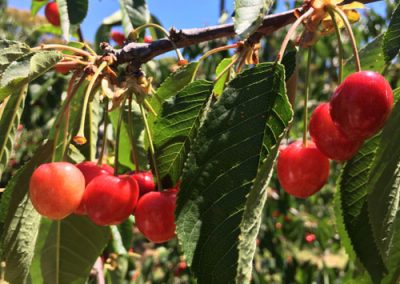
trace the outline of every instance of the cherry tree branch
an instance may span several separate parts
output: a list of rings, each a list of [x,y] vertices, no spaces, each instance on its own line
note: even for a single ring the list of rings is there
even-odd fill
[[[179,49],[200,43],[223,38],[235,37],[234,24],[222,24],[224,25],[211,26],[203,28],[184,29],[178,30],[174,28],[170,28],[170,39],[165,38],[148,43],[140,43],[132,42],[117,50],[106,44],[103,44],[102,48],[109,54],[113,54],[116,58],[118,64],[130,62],[137,67],[149,61],[155,57],[170,51],[174,49],[171,39]],[[262,24],[256,33],[251,37],[255,40],[259,40],[261,36],[268,35],[292,23],[297,19],[294,14],[294,10],[284,12],[265,16]],[[367,3],[377,2],[382,0],[358,0],[358,2]],[[345,0],[343,4],[354,2],[354,0]]]

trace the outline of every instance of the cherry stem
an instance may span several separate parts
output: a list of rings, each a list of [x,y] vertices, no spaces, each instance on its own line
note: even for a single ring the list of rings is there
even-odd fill
[[[69,135],[69,131],[68,133],[69,128],[70,112],[70,104],[68,104],[67,108],[66,106],[65,117],[65,121],[63,137],[62,156],[64,161],[66,158],[66,151],[68,147]]]
[[[176,45],[174,41],[170,38],[170,34],[166,29],[159,25],[152,23],[147,23],[135,29],[134,32],[138,34],[144,29],[150,27],[157,29],[163,32],[167,37],[170,41],[173,47],[174,48],[178,58],[178,60],[184,60],[184,58],[182,54]]]
[[[114,175],[114,176],[118,176],[119,162],[119,154],[121,130],[122,126],[124,107],[126,103],[126,98],[125,98],[120,108],[120,112],[118,121],[116,137],[115,156]]]
[[[348,32],[350,37],[353,50],[355,63],[357,73],[358,72],[362,71],[357,45],[353,31],[351,27],[351,25],[347,17],[342,10],[336,7],[332,8],[334,12],[336,12],[343,21],[346,28]]]
[[[5,261],[1,261],[0,266],[0,283],[5,283],[5,275],[6,263]]]
[[[311,16],[314,11],[314,8],[311,7],[310,9],[296,20],[290,28],[287,33],[282,44],[277,56],[276,61],[280,64],[282,60],[288,44],[291,38],[295,32],[297,28],[307,17]]]
[[[104,102],[105,104],[103,116],[104,125],[103,138],[102,145],[99,157],[97,164],[98,166],[102,166],[103,162],[103,159],[107,142],[107,137],[108,119],[108,98],[105,98]]]
[[[59,284],[60,265],[60,249],[61,231],[61,221],[59,220],[57,222],[56,220],[57,226],[56,243],[56,284]]]
[[[94,56],[97,57],[97,53],[90,47],[90,45],[85,42],[84,45],[87,50]]]
[[[93,57],[92,56],[89,52],[83,51],[85,50],[80,49],[65,45],[59,44],[45,44],[37,47],[35,47],[30,50],[35,51],[36,51],[52,49],[64,51],[70,51],[75,53],[80,54],[89,58]]]
[[[339,26],[338,25],[336,21],[336,17],[334,12],[330,9],[328,9],[328,12],[332,20],[337,38],[338,42],[338,46],[339,54],[338,53],[339,61],[339,70],[338,81],[339,85],[342,81],[343,79],[343,69],[344,51],[343,44]]]
[[[104,61],[103,61],[99,67],[96,71],[87,88],[86,91],[83,104],[81,119],[79,129],[77,135],[75,136],[84,141],[81,142],[85,142],[84,145],[86,143],[86,140],[84,132],[86,116],[90,95],[94,85],[97,79],[103,70],[107,67],[108,63]]]
[[[138,156],[138,151],[137,146],[134,140],[133,126],[132,107],[132,102],[133,104],[132,98],[132,94],[130,94],[128,100],[129,100],[128,119],[128,128],[129,128],[128,132],[132,147],[132,151],[133,159],[135,166],[135,172],[139,172],[140,170],[140,168]]]
[[[140,104],[140,108],[143,119],[145,126],[146,133],[149,143],[150,152],[152,160],[154,171],[156,175],[158,191],[162,191],[161,179],[160,178],[159,171],[158,169],[156,160],[154,147],[151,135],[149,126],[144,108],[142,104]]]
[[[149,102],[148,102],[145,98],[143,102],[145,107],[149,112],[151,112],[156,118],[158,115],[154,109]]]
[[[312,58],[312,48],[310,47],[308,48],[307,57],[308,57],[307,62],[306,74],[305,85],[305,89],[304,110],[304,118],[303,125],[304,123],[303,130],[303,144],[306,148],[307,144],[307,140],[308,124],[308,104],[310,89],[311,60]]]
[[[227,66],[226,67],[216,78],[214,81],[215,82],[219,81],[227,72],[229,72],[232,67],[237,61],[239,58],[236,53],[232,58],[232,62]]]
[[[91,137],[93,128],[93,104],[94,103],[90,102],[88,104],[88,111],[89,109],[88,116],[89,121],[88,125],[89,129],[89,133],[90,141],[89,139],[90,144],[91,144],[95,141],[92,141]],[[95,158],[95,151],[93,151],[93,149],[92,145],[90,145],[89,146],[89,157],[90,161],[93,161]]]
[[[203,55],[201,56],[193,73],[193,75],[191,81],[192,82],[194,81],[198,72],[200,65],[200,63],[208,57],[214,54],[219,52],[228,50],[233,48],[237,48],[238,47],[238,43],[235,43],[235,44],[219,47],[218,47],[207,52]]]

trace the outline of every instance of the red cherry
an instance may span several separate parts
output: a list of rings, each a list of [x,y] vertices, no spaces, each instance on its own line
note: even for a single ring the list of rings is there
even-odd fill
[[[112,174],[114,174],[114,168],[111,166],[107,164],[103,164],[101,167],[109,173]]]
[[[362,143],[362,140],[354,140],[349,138],[342,132],[339,129],[334,123],[330,115],[329,107],[330,107],[328,103],[322,103],[314,111],[311,117],[309,127],[310,136],[317,147],[324,155],[333,160],[344,161],[351,159],[356,154]]]
[[[329,159],[320,152],[312,141],[307,142],[307,146],[303,145],[302,141],[297,141],[287,146],[284,150],[280,152],[277,163],[277,172],[279,181],[285,191],[291,195],[300,198],[306,198],[312,195],[321,189],[326,182],[329,176]]]
[[[100,175],[105,175],[103,174],[109,175],[113,173],[111,171],[111,173],[107,170],[103,168],[104,165],[101,167],[96,164],[96,163],[90,161],[86,161],[76,165],[77,168],[81,171],[84,176],[85,180],[85,186],[87,186],[90,182],[92,180],[96,177]],[[86,215],[85,204],[83,198],[82,201],[79,206],[74,212],[75,214],[82,215]]]
[[[56,2],[51,2],[47,4],[45,8],[45,17],[47,18],[48,22],[55,26],[60,26],[60,17],[58,7]]]
[[[75,62],[62,60],[62,61],[55,65],[54,67],[55,71],[62,74],[66,74],[72,70],[77,67],[77,63]]]
[[[309,233],[307,235],[306,233],[305,239],[307,243],[313,243],[316,239],[316,238],[315,234]]]
[[[330,112],[333,120],[336,124],[346,135],[355,139],[364,139],[372,136],[383,126],[391,111],[394,99],[392,90],[389,84],[383,76],[375,72],[369,71],[361,71],[348,76],[336,90],[331,98],[330,107]]]
[[[178,277],[179,276],[187,269],[187,265],[185,261],[180,261],[174,272],[174,275]]]
[[[148,172],[144,172],[134,173],[132,176],[137,182],[139,186],[140,192],[139,197],[140,197],[149,192],[154,191],[155,187],[155,185],[153,175],[151,171],[146,171]]]
[[[170,191],[156,192],[150,192],[144,195],[139,201],[134,214],[137,227],[147,239],[155,243],[163,243],[175,237],[175,217],[174,213],[176,204],[176,190],[168,190]]]
[[[151,43],[153,41],[152,36],[148,35],[144,36],[144,42],[147,43]]]
[[[130,176],[125,175],[121,176],[115,176],[107,174],[103,174],[94,178],[88,185],[85,190],[84,199],[86,211],[90,219],[97,225],[115,225],[120,223],[126,219],[133,211],[137,203],[139,192],[139,188],[137,182]]]
[[[35,209],[42,215],[54,220],[60,220],[72,213],[79,205],[83,196],[85,188],[85,180],[83,175],[78,168],[72,164],[64,162],[55,162],[53,163],[42,164],[35,170],[30,180],[29,191],[30,198]]]
[[[119,46],[123,46],[126,39],[125,35],[122,33],[118,31],[112,31],[110,36]]]

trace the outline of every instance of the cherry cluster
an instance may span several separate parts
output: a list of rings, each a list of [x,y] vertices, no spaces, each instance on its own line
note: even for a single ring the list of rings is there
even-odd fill
[[[312,140],[305,143],[298,141],[291,144],[281,150],[277,164],[277,172],[280,183],[286,192],[298,198],[307,198],[320,190],[326,182],[329,176],[329,159],[341,162],[351,159],[358,151],[365,140],[373,136],[382,128],[392,109],[394,101],[393,93],[389,83],[380,74],[370,71],[361,71],[349,75],[339,86],[335,91],[329,103],[322,103],[316,108],[311,117],[309,125],[309,131]]]
[[[71,214],[86,215],[97,225],[105,226],[119,224],[134,213],[136,225],[146,238],[153,242],[158,243],[164,242],[174,238],[175,234],[174,212],[175,208],[177,189],[171,189],[161,192],[155,191],[155,183],[151,172],[137,172],[132,174],[113,176],[114,169],[107,165],[100,166],[93,162],[86,161],[76,165],[65,162],[55,162],[43,164],[36,169],[30,179],[29,192],[30,198],[35,209],[42,215],[54,220],[60,220]]]

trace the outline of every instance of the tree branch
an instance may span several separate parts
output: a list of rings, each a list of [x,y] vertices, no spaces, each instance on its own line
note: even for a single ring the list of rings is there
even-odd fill
[[[170,51],[174,49],[171,40],[174,42],[178,48],[181,48],[221,38],[231,37],[235,37],[234,24],[223,24],[225,25],[212,26],[204,28],[185,29],[179,30],[172,28],[170,30],[170,39],[165,38],[149,43],[136,43],[134,42],[126,44],[122,49],[116,50],[109,46],[105,46],[104,49],[106,53],[110,53],[116,56],[118,64],[132,62],[134,66],[140,67],[138,66],[149,61],[155,57]],[[294,13],[295,9],[289,11],[275,14],[264,17],[263,23],[256,33],[259,35],[268,35],[292,23],[296,20]],[[367,3],[382,1],[380,0],[358,0],[358,2]],[[353,0],[347,0],[343,2],[344,5],[355,1]]]

